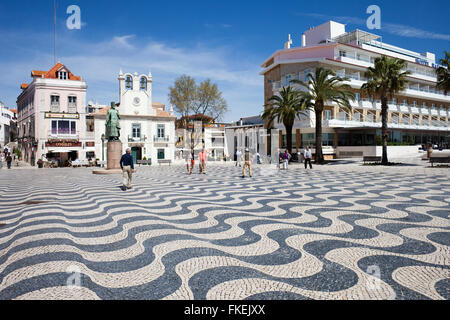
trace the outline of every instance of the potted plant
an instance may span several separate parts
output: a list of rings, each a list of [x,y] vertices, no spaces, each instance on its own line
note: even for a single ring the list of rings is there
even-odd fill
[[[42,159],[38,159],[37,163],[38,167],[39,168],[43,168],[43,160]]]

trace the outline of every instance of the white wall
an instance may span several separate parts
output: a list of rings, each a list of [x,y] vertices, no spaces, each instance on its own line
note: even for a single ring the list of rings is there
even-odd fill
[[[382,156],[382,146],[340,146],[336,148],[337,152],[337,157],[342,158],[353,157],[351,156],[346,156],[340,154],[343,152],[357,152],[362,151],[364,156]],[[415,157],[419,155],[418,146],[388,146],[387,148],[388,158],[408,158]]]

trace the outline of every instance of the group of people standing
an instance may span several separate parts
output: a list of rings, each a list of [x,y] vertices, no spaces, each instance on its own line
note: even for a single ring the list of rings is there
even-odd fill
[[[311,161],[312,159],[312,155],[311,150],[309,146],[307,146],[304,151],[303,153],[298,152],[298,162],[301,163],[303,158],[305,169],[307,169],[309,163],[310,170],[311,168],[312,170],[312,165]],[[292,156],[286,148],[285,153],[281,152],[279,154],[279,167],[282,166],[282,169],[287,170],[289,162]]]
[[[199,166],[199,173],[202,174],[206,174],[206,166],[208,154],[204,147],[198,154]],[[185,157],[187,169],[188,174],[192,174],[193,169],[195,165],[195,153],[194,151],[190,151],[188,152],[187,152]]]

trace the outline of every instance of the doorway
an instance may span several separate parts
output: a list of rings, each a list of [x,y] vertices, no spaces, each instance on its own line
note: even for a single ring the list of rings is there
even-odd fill
[[[132,147],[131,150],[132,155],[134,164],[136,164],[137,160],[142,160],[142,148],[140,147]]]

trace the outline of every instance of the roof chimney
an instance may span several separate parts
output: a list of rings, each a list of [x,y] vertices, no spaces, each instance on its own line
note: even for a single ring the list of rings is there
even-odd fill
[[[288,34],[288,41],[284,44],[284,48],[286,49],[290,49],[292,44],[293,43],[291,38],[291,34]]]

